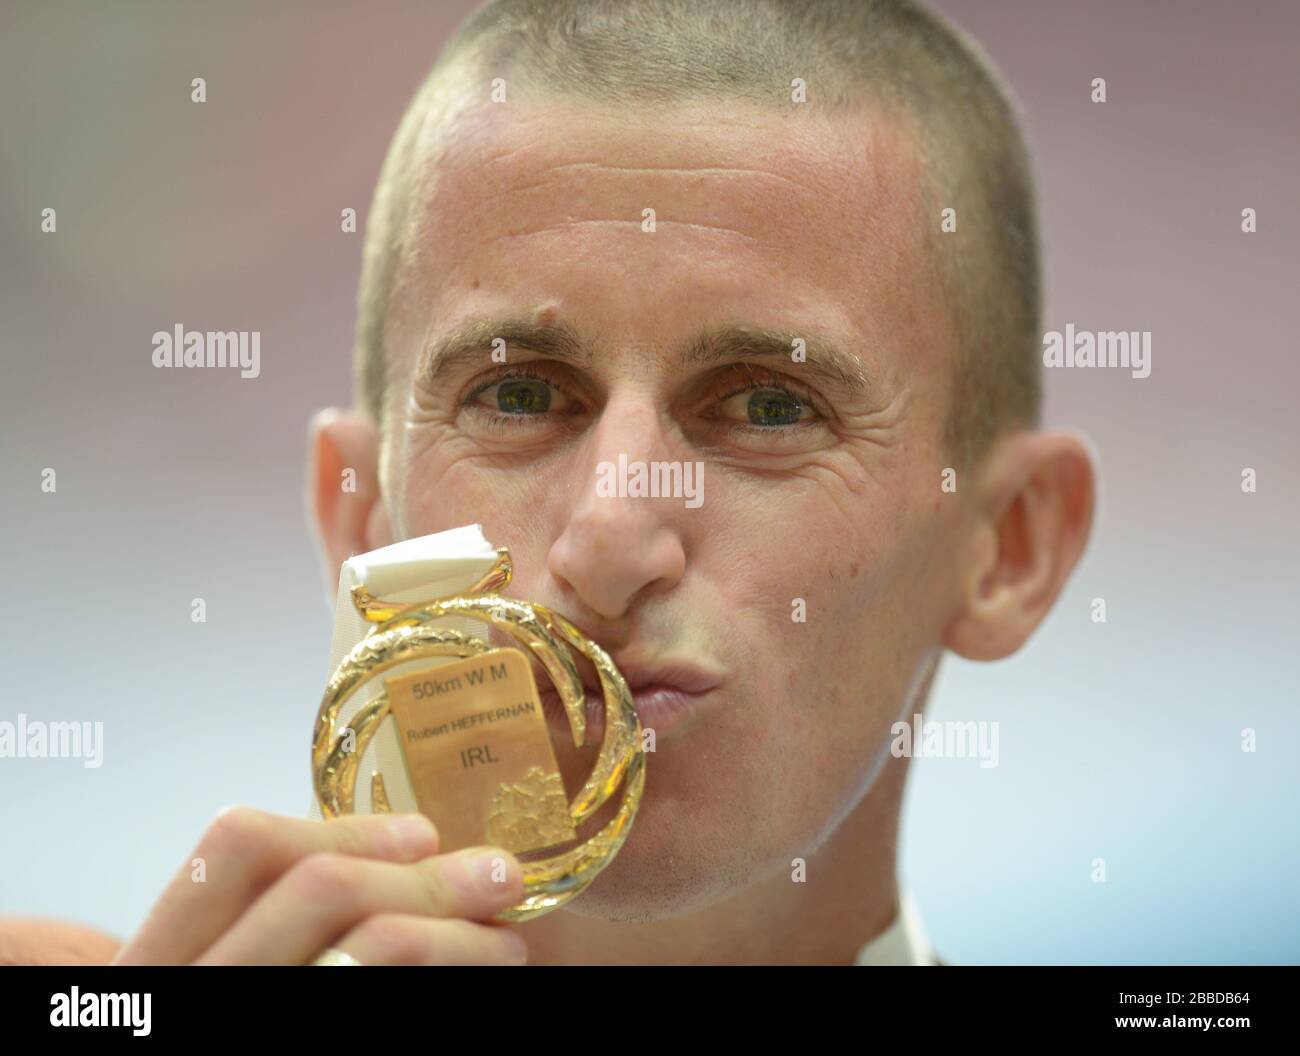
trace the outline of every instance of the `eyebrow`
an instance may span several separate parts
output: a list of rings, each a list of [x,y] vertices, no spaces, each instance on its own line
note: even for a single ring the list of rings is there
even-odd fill
[[[562,324],[542,324],[527,319],[509,318],[505,319],[476,321],[456,329],[433,342],[426,353],[422,376],[426,382],[432,384],[466,366],[482,365],[484,354],[492,349],[493,340],[504,339],[507,348],[524,348],[546,357],[589,368],[593,359],[591,352],[572,330]]]
[[[691,339],[682,351],[681,364],[688,366],[703,366],[746,359],[779,358],[853,397],[866,397],[872,390],[869,373],[861,360],[814,335],[763,327],[725,325],[706,329]],[[430,385],[469,365],[479,365],[495,339],[504,339],[507,348],[525,349],[545,357],[589,369],[595,358],[591,348],[570,328],[561,323],[539,323],[524,317],[472,322],[437,339],[427,350],[422,377]],[[803,340],[805,357],[801,363],[790,360],[797,340]]]
[[[870,378],[865,366],[858,357],[843,351],[815,335],[777,329],[728,325],[706,330],[690,342],[683,357],[685,365],[708,365],[713,363],[756,358],[783,358],[801,373],[806,372],[852,397],[866,397],[871,391]],[[797,363],[791,359],[797,341],[803,341],[805,358]]]

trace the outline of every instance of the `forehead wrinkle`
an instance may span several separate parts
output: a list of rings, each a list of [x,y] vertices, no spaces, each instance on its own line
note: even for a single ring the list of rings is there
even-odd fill
[[[806,184],[768,170],[704,165],[700,166],[636,166],[607,164],[602,162],[586,161],[547,166],[550,173],[561,173],[567,170],[593,170],[640,175],[658,174],[696,177],[700,176],[724,178],[738,176],[746,177],[755,176],[777,180],[801,190],[809,190]],[[536,183],[519,185],[517,189],[524,190],[543,185],[546,181],[542,180]]]
[[[565,223],[622,222],[641,225],[641,208],[655,207],[657,224],[672,224],[739,235],[757,243],[772,243],[725,224],[702,223],[686,217],[703,213],[710,216],[725,206],[727,215],[761,220],[766,231],[773,216],[794,214],[804,218],[804,225],[815,223],[825,207],[825,196],[810,184],[761,170],[705,168],[646,168],[583,162],[544,166],[542,173],[526,173],[527,183],[500,177],[494,178],[492,192],[487,194],[482,180],[457,171],[456,178],[470,180],[471,196],[457,196],[456,214],[447,220],[461,230],[478,231],[486,213],[488,222],[501,215],[502,202],[514,200],[520,213],[534,209],[565,213],[565,222],[503,233],[511,235],[561,229]],[[623,199],[636,204],[628,216],[573,216],[580,204],[601,208]],[[618,182],[592,185],[585,181],[585,176],[605,176]],[[431,220],[436,222],[437,200],[425,204]],[[748,182],[751,176],[763,180],[765,188]]]
[[[561,223],[527,230],[505,232],[492,236],[488,243],[510,238],[524,238],[589,225],[627,225],[637,233],[641,232],[643,221],[639,218],[585,218],[583,219],[568,219]],[[703,224],[667,218],[656,215],[655,223],[657,227],[675,227],[729,234],[760,245],[768,245],[768,241],[734,229],[716,225]]]
[[[447,167],[476,190],[485,191],[484,176],[499,194],[513,194],[544,188],[563,175],[602,172],[653,181],[658,177],[715,180],[729,189],[749,178],[780,183],[805,195],[833,197],[846,180],[862,179],[861,162],[876,155],[876,128],[871,124],[847,131],[839,119],[817,119],[808,126],[762,110],[752,116],[780,131],[779,143],[767,138],[754,139],[754,124],[712,112],[688,124],[693,136],[675,117],[649,109],[639,111],[636,121],[615,113],[577,111],[593,124],[576,123],[561,140],[533,130],[537,122],[557,121],[557,111],[547,107],[512,111],[508,117],[484,103],[457,134],[443,137],[437,157],[425,157],[428,163]],[[773,170],[787,166],[793,156],[801,159],[795,178]],[[727,164],[739,151],[751,156],[757,166]],[[618,155],[645,157],[651,164],[619,165]],[[590,159],[590,153],[613,154],[610,163]],[[567,160],[574,153],[588,153],[588,160]],[[867,143],[855,142],[853,132],[866,135]],[[551,101],[563,116],[563,99]],[[657,123],[667,135],[655,136]]]

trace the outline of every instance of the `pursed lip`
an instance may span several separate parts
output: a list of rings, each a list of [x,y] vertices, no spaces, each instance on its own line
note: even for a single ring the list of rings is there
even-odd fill
[[[613,657],[630,690],[643,728],[655,729],[656,738],[696,713],[706,700],[723,682],[722,676],[705,667],[686,660],[667,658],[654,662],[640,661],[632,657],[623,659]],[[604,700],[598,677],[585,671],[580,672],[586,693],[587,727],[586,744],[598,744],[603,736],[604,720]],[[538,666],[535,672],[546,718],[554,731],[567,738],[569,734],[568,720],[558,694],[548,677]]]

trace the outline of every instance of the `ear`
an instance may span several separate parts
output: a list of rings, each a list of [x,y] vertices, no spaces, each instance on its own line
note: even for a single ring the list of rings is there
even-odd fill
[[[994,447],[975,474],[975,495],[962,558],[960,609],[945,633],[944,644],[957,654],[972,660],[1000,660],[1019,649],[1047,615],[1082,554],[1090,533],[1095,502],[1093,461],[1081,439],[1070,433],[1024,432],[1006,437]]]
[[[308,465],[308,498],[324,572],[328,600],[332,603],[337,589],[339,569],[345,560],[355,554],[381,547],[393,541],[379,482],[379,446],[377,429],[369,417],[356,411],[331,408],[315,414],[310,426]]]

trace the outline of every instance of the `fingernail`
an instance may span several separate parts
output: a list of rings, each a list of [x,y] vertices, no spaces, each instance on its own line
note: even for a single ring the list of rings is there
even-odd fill
[[[415,853],[433,846],[435,839],[435,830],[432,822],[421,814],[407,814],[392,817],[389,821],[390,830],[402,851]]]
[[[502,929],[502,937],[507,959],[517,964],[524,964],[527,960],[527,946],[522,937],[516,932],[506,929]]]
[[[460,862],[467,885],[474,891],[482,893],[499,893],[509,885],[514,871],[508,853],[498,848],[472,848],[459,852],[456,856]]]

